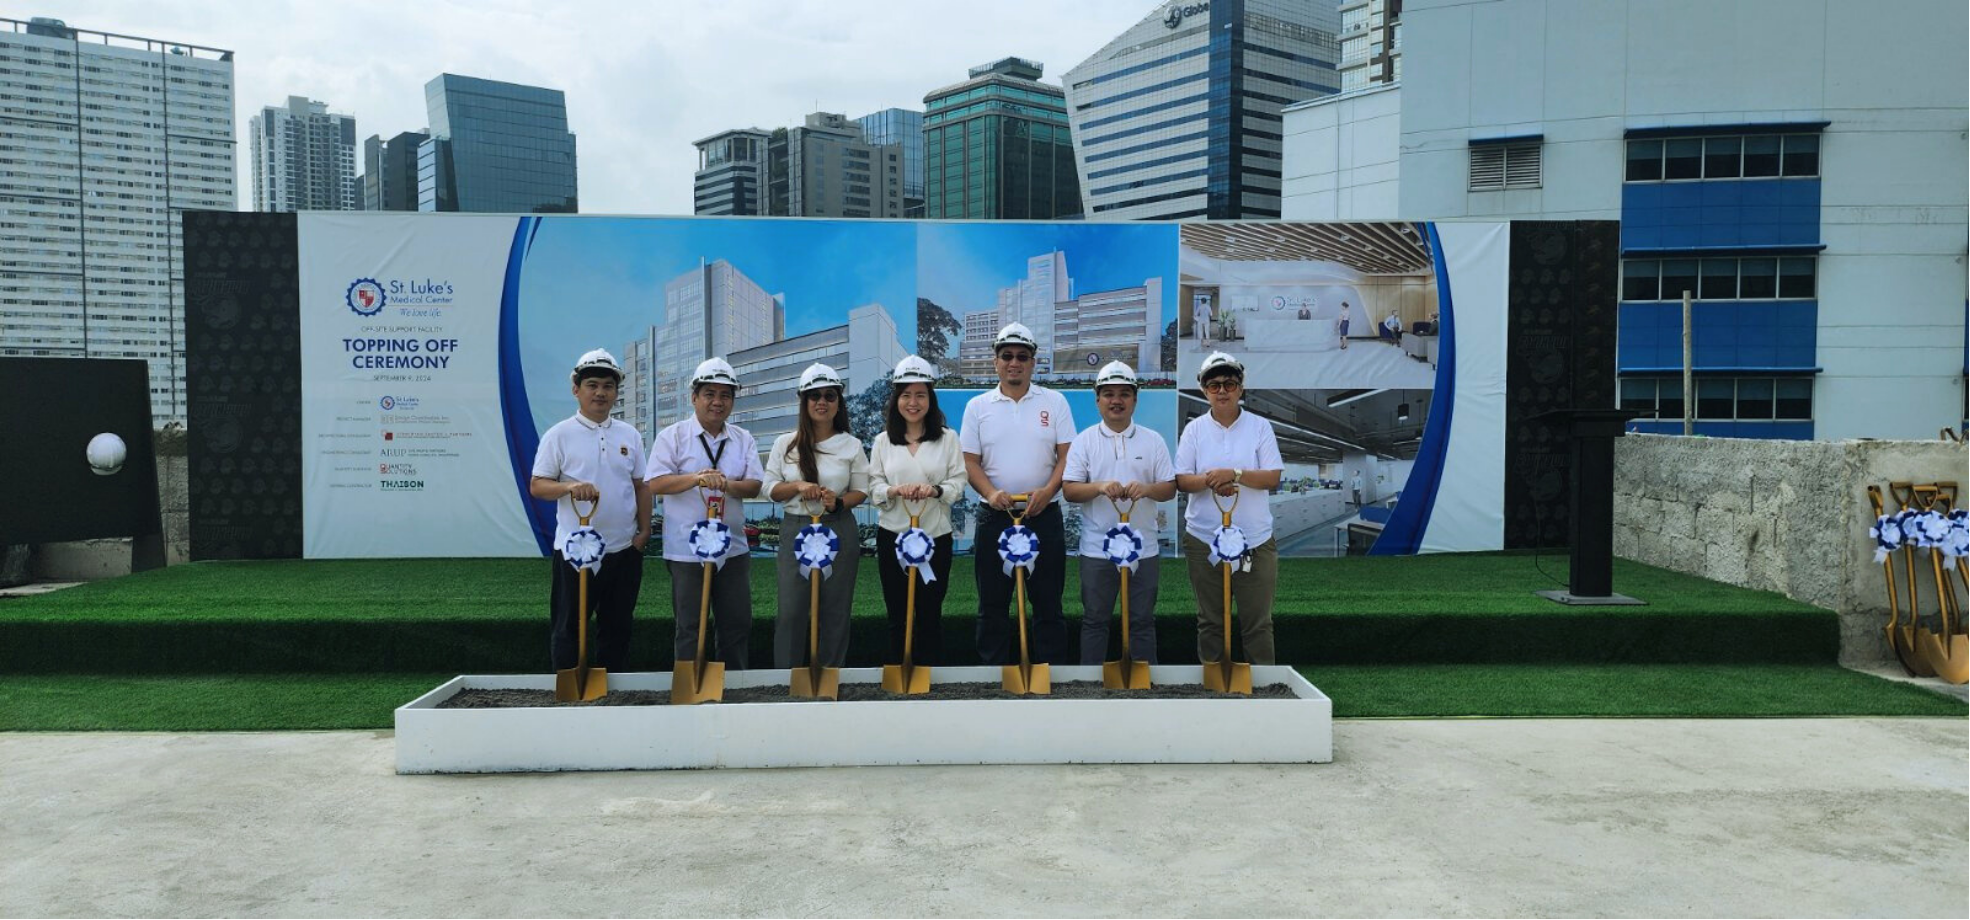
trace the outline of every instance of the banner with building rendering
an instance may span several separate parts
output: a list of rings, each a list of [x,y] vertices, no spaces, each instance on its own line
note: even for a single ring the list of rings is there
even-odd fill
[[[1501,545],[1505,225],[1065,223],[311,213],[299,216],[306,557],[537,556],[552,533],[552,510],[525,495],[539,433],[575,411],[567,377],[576,356],[606,347],[628,370],[617,415],[644,439],[690,413],[688,375],[705,356],[725,356],[744,383],[733,417],[766,447],[795,424],[794,381],[817,360],[844,373],[853,428],[865,441],[881,428],[888,372],[904,354],[919,353],[939,367],[947,417],[958,426],[966,399],[995,385],[991,338],[1004,323],[1023,322],[1039,341],[1040,382],[1069,391],[1080,427],[1099,423],[1085,390],[1102,364],[1124,360],[1146,381],[1137,420],[1175,446],[1180,426],[1201,411],[1194,368],[1213,349],[1235,353],[1248,367],[1246,407],[1273,422],[1286,463],[1286,482],[1273,499],[1284,554],[1491,549]],[[757,501],[748,536],[763,553],[777,544],[777,510]],[[1164,545],[1174,548],[1179,502],[1157,514]]]

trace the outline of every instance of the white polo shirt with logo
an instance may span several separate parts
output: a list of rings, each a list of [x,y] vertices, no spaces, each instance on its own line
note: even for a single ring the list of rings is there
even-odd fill
[[[636,530],[635,486],[646,463],[639,433],[632,425],[613,419],[597,424],[578,414],[553,425],[541,436],[531,476],[563,482],[587,481],[597,486],[600,498],[589,525],[599,532],[609,553],[629,548]],[[562,551],[569,533],[580,526],[573,499],[563,498],[555,502],[557,526],[552,549]]]
[[[1070,445],[1063,481],[1086,483],[1114,481],[1127,485],[1132,482],[1156,484],[1174,480],[1176,473],[1167,445],[1158,434],[1133,423],[1122,433],[1115,432],[1103,421],[1080,433]],[[1119,511],[1106,496],[1081,504],[1081,556],[1107,558],[1103,545],[1107,531],[1120,522]],[[1131,524],[1144,537],[1143,559],[1157,556],[1159,548],[1155,525],[1156,501],[1144,498],[1131,512]]]
[[[1014,400],[997,387],[968,401],[960,424],[960,446],[963,453],[980,455],[984,472],[992,484],[1010,494],[1029,493],[1050,481],[1058,456],[1058,445],[1072,443],[1076,430],[1069,405],[1062,393],[1033,384],[1023,398]]]
[[[1221,425],[1207,412],[1190,421],[1180,435],[1175,464],[1178,475],[1200,475],[1212,469],[1226,468],[1248,471],[1283,470],[1283,461],[1271,423],[1252,412],[1243,409],[1230,426]],[[1240,485],[1232,522],[1242,530],[1250,546],[1259,546],[1273,535],[1273,523],[1266,490]],[[1209,489],[1187,494],[1186,533],[1207,543],[1223,521]],[[1219,499],[1229,505],[1231,499]]]
[[[744,428],[727,422],[719,436],[699,438],[705,431],[694,415],[659,431],[651,447],[645,478],[697,472],[714,467],[711,454],[718,454],[717,469],[731,480],[762,480],[764,476],[754,436]],[[680,493],[662,495],[663,527],[663,559],[679,562],[703,562],[691,550],[688,540],[689,528],[707,518],[703,490],[692,488]],[[741,499],[727,495],[722,518],[732,531],[732,543],[725,558],[744,555],[749,551]]]

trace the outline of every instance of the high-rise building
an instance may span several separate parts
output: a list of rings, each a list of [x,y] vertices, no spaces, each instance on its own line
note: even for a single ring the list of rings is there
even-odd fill
[[[329,113],[325,103],[290,95],[284,107],[266,106],[250,122],[250,135],[254,205],[255,211],[286,212],[309,210],[358,210],[363,206],[356,171],[355,120],[352,116]]]
[[[895,321],[883,305],[872,303],[848,309],[845,323],[731,353],[727,356],[743,385],[731,418],[754,435],[762,452],[768,451],[775,439],[796,429],[800,404],[796,389],[801,373],[814,362],[826,363],[843,376],[845,396],[852,396],[884,377],[907,353],[899,342]]]
[[[1406,70],[1401,85],[1298,106],[1288,113],[1289,182],[1305,190],[1286,201],[1292,219],[1528,219],[1621,221],[1621,272],[1615,361],[1623,407],[1642,414],[1641,432],[1682,433],[1682,296],[1690,293],[1696,434],[1744,438],[1929,438],[1964,419],[1966,191],[1966,6],[1959,0],[1917,0],[1897,5],[1895,29],[1879,29],[1873,2],[1842,0],[1821,4],[1692,4],[1667,17],[1647,0],[1614,0],[1588,9],[1536,0],[1404,0]],[[1373,99],[1372,126],[1341,112]]]
[[[232,52],[193,45],[71,28],[57,20],[0,21],[0,187],[0,354],[147,359],[153,410],[158,423],[185,418],[181,215],[185,210],[237,210]]]
[[[1342,0],[1339,7],[1341,22],[1339,38],[1340,54],[1340,90],[1344,93],[1357,91],[1373,86],[1399,83],[1401,74],[1401,12],[1403,0]]]
[[[1271,0],[1215,0],[1161,6],[1065,75],[1078,178],[1089,219],[1277,218],[1280,214],[1282,107],[1338,91],[1339,17],[1335,4]]]
[[[449,74],[431,79],[425,89],[431,136],[418,146],[418,210],[427,211],[570,213],[578,212],[576,138],[568,129],[563,91]]]
[[[1114,360],[1124,361],[1146,375],[1161,370],[1162,278],[1149,278],[1140,286],[1076,295],[1064,252],[1057,250],[1028,258],[1026,276],[997,292],[996,309],[966,313],[958,346],[958,373],[969,378],[985,380],[995,377],[993,341],[1002,325],[1018,321],[1029,328],[1037,341],[1035,374],[1093,375],[1101,365]]]
[[[375,211],[418,211],[418,148],[430,136],[424,132],[403,132],[386,141],[379,135],[373,135],[364,142],[363,209]]]
[[[618,412],[641,431],[652,431],[679,419],[691,411],[689,377],[701,361],[714,355],[729,357],[735,352],[774,342],[784,337],[785,309],[780,296],[769,292],[722,258],[676,276],[664,285],[664,322],[626,344],[624,357],[631,378]]]
[[[903,217],[920,218],[924,216],[924,112],[898,108],[890,108],[855,119],[863,130],[866,141],[873,145],[901,145],[903,172],[901,182],[903,200]]]
[[[1010,57],[970,69],[967,81],[935,90],[924,96],[925,217],[936,219],[1074,219],[1082,215],[1082,194],[1076,180],[1066,103],[1060,88],[1039,82],[1044,66],[1038,62]]]
[[[802,127],[776,130],[769,136],[767,152],[767,213],[776,215],[866,218],[899,218],[903,216],[902,173],[902,147],[897,144],[874,145],[865,139],[861,126],[839,114],[818,112],[807,115]]]
[[[758,215],[766,213],[765,184],[768,141],[772,135],[760,128],[730,130],[693,142],[699,152],[699,164],[695,174],[694,213],[704,215]]]

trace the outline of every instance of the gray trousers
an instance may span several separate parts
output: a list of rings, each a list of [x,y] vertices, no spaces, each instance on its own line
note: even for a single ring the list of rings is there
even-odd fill
[[[822,517],[821,522],[833,530],[841,544],[830,576],[820,579],[818,657],[824,667],[840,667],[844,664],[849,644],[849,626],[860,554],[860,537],[852,511],[845,509]],[[773,659],[775,668],[789,668],[807,665],[810,611],[810,581],[800,575],[795,553],[795,538],[800,529],[811,523],[811,516],[787,514],[783,518],[776,566],[778,605],[774,637]]]
[[[1110,635],[1121,584],[1121,571],[1106,558],[1080,556],[1080,588],[1083,611],[1081,634],[1081,665],[1097,665],[1109,660],[1120,660],[1120,642],[1116,642],[1115,658],[1108,658]],[[1135,571],[1129,575],[1129,605],[1128,616],[1130,652],[1134,660],[1157,663],[1154,611],[1158,590],[1159,574],[1158,557],[1140,559]]]
[[[1270,538],[1252,550],[1252,564],[1249,571],[1234,570],[1231,579],[1235,626],[1249,663],[1260,665],[1275,664],[1272,608],[1276,590],[1278,555],[1276,539]],[[1224,624],[1223,568],[1209,563],[1209,546],[1186,532],[1182,538],[1188,573],[1198,608],[1198,653],[1200,662],[1220,661],[1226,647]]]
[[[743,670],[749,667],[749,640],[753,617],[749,557],[742,555],[728,558],[722,568],[713,569],[710,616],[712,635],[708,638],[707,659],[724,662],[728,670]],[[671,578],[673,607],[676,621],[674,650],[676,659],[695,660],[704,565],[694,562],[667,561]]]

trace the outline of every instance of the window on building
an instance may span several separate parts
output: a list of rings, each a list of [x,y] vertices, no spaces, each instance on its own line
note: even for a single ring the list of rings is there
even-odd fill
[[[1697,419],[1705,421],[1760,421],[1791,422],[1812,420],[1812,379],[1808,377],[1703,376],[1696,379]],[[1682,381],[1681,376],[1629,376],[1621,379],[1620,404],[1622,409],[1638,413],[1643,419],[1676,420],[1683,416]]]
[[[1622,301],[1680,301],[1685,290],[1696,300],[1740,300],[1811,299],[1815,297],[1817,259],[1813,256],[1788,256],[1782,257],[1627,259],[1622,262]]]
[[[1470,145],[1469,191],[1481,191],[1523,188],[1539,188],[1541,184],[1541,140],[1502,143],[1474,142]]]
[[[1788,177],[1814,177],[1818,175],[1820,138],[1817,134],[1749,134],[1700,137],[1628,140],[1626,148],[1625,182]]]

